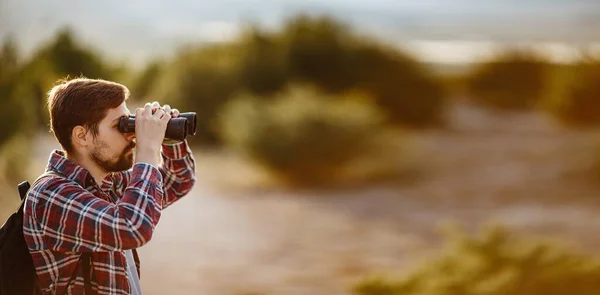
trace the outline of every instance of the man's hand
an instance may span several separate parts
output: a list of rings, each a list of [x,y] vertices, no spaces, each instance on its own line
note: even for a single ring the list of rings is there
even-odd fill
[[[171,109],[170,105],[166,104],[161,108],[165,111],[165,113],[172,115],[171,116],[171,118],[177,118],[180,114],[179,110],[177,109]],[[165,139],[162,144],[167,144],[167,145],[180,143],[179,142],[181,141],[169,139]],[[160,104],[159,103],[155,101],[152,105],[154,111],[160,108]]]
[[[170,109],[168,114],[156,101],[154,104],[146,103],[144,107],[136,109],[135,131],[136,135],[136,162],[145,162],[157,167],[159,162],[158,155],[166,132],[167,124],[171,118]],[[158,106],[154,109],[157,104]]]
[[[178,117],[180,113],[178,109],[171,109],[170,105],[166,104],[165,105],[161,107],[159,103],[155,101],[155,102],[152,103],[152,107],[153,111],[155,111],[160,108],[162,108],[165,113],[170,114],[172,118],[176,118]]]

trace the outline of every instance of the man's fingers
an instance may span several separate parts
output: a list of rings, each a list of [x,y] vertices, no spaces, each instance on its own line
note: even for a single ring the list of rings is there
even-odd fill
[[[152,115],[152,104],[148,103],[146,103],[144,107],[145,113],[145,114],[150,115]]]
[[[153,111],[157,111],[155,110],[160,109],[160,105],[157,101],[153,101],[155,102],[152,102],[152,107]]]
[[[166,114],[164,110],[159,108],[159,109],[156,110],[154,114],[154,116],[157,116],[155,117],[161,118]]]
[[[171,112],[172,117],[175,118],[179,116],[180,114],[179,110],[177,109],[172,109]]]
[[[136,108],[135,112],[136,116],[137,117],[141,117],[144,111],[144,108]]]
[[[168,122],[171,118],[171,116],[167,113],[165,113],[160,119],[165,121]]]

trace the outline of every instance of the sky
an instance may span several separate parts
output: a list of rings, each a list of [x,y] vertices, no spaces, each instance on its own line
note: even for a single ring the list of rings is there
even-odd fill
[[[114,57],[141,61],[149,57],[170,54],[183,44],[202,42],[216,42],[235,38],[242,24],[249,21],[269,27],[275,28],[291,15],[302,12],[312,14],[329,14],[353,27],[356,31],[372,34],[388,42],[398,44],[421,55],[426,59],[445,61],[464,61],[490,52],[497,42],[536,42],[564,56],[571,54],[572,46],[600,41],[600,0],[421,0],[417,1],[397,0],[237,0],[201,1],[179,0],[164,1],[158,0],[113,0],[95,1],[73,0],[0,0],[0,38],[9,35],[14,35],[24,51],[30,51],[51,38],[58,29],[66,25],[72,26],[83,41],[95,47],[105,50],[106,54]]]

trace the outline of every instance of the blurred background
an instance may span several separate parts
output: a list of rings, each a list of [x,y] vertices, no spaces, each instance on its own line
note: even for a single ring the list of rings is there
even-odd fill
[[[132,92],[129,109],[152,100],[198,114],[198,134],[190,139],[197,163],[198,181],[190,195],[165,211],[152,241],[141,249],[143,294],[192,294],[257,295],[282,294],[439,295],[597,294],[600,287],[600,262],[596,256],[600,241],[600,128],[600,2],[593,0],[404,1],[308,0],[134,1],[78,1],[0,0],[0,216],[2,221],[19,206],[16,185],[23,180],[33,181],[44,169],[50,152],[59,146],[49,132],[45,95],[60,78],[81,76],[111,80],[126,84]]]

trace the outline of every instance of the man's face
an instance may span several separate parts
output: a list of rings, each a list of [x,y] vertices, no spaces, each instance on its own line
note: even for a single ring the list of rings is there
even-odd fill
[[[94,145],[90,154],[91,159],[105,172],[118,172],[128,170],[133,166],[134,160],[134,155],[133,150],[135,146],[135,134],[124,134],[119,131],[118,127],[120,118],[124,116],[129,116],[130,114],[125,102],[118,107],[113,109],[109,109],[105,118],[99,123],[98,130],[98,134],[94,141]]]

